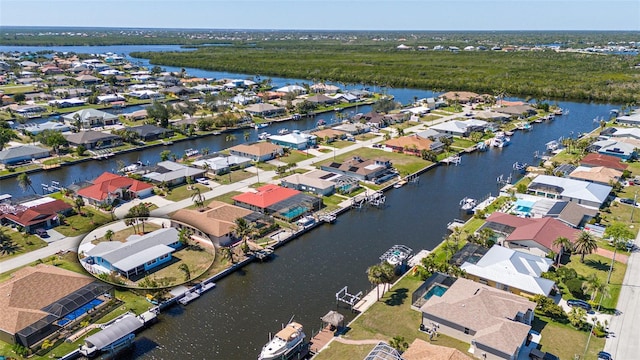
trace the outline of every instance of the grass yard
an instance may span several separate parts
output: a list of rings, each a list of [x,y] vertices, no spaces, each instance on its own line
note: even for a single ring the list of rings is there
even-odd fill
[[[595,254],[585,256],[585,263],[581,263],[579,254],[571,256],[571,261],[564,266],[574,269],[581,277],[585,278],[594,273],[604,283],[606,280],[611,262],[611,259]],[[611,276],[610,289],[610,293],[611,297],[602,299],[602,312],[613,313],[615,309],[618,299],[623,281],[627,266],[617,261],[614,263],[614,269]],[[567,299],[574,298],[569,292],[565,290],[563,284],[563,298]],[[596,303],[600,300],[599,294],[596,299]]]
[[[288,164],[298,163],[299,162],[308,159],[314,158],[315,156],[302,151],[294,150],[292,150],[288,155],[280,157],[277,159]]]
[[[416,337],[429,342],[428,335],[418,330],[421,319],[421,313],[411,309],[411,295],[423,282],[417,278],[407,275],[402,279],[376,303],[350,325],[350,329],[344,337],[352,340],[376,339],[387,341],[396,336],[402,336],[410,344]],[[335,344],[323,351],[321,359],[338,359],[361,358],[362,347],[353,345],[339,346]],[[441,334],[431,342],[436,345],[456,348],[466,353],[470,345]],[[369,351],[374,346],[368,346]]]
[[[341,360],[353,358],[354,359],[364,359],[367,355],[375,346],[370,344],[368,345],[357,345],[345,344],[334,341],[324,350],[314,357],[314,359],[321,360]]]
[[[432,163],[415,156],[391,152],[387,152],[382,150],[371,148],[359,148],[359,149],[340,155],[336,156],[336,162],[342,162],[355,156],[359,156],[364,159],[372,159],[380,157],[388,159],[392,162],[393,167],[399,171],[401,176],[406,176],[414,173],[432,164]],[[334,160],[332,159],[316,163],[313,165],[317,167],[323,165],[328,165]]]
[[[453,142],[451,146],[455,148],[465,149],[475,145],[476,143],[470,140],[461,138],[455,137]]]
[[[132,227],[128,227],[123,230],[115,232],[113,236],[111,241],[117,241],[124,242],[128,237],[132,235],[137,234]],[[161,228],[161,226],[154,223],[148,222],[150,221],[145,221],[144,226],[144,234],[157,230]],[[104,241],[108,241],[103,237],[101,237],[96,240],[91,241],[94,245]],[[136,225],[141,231],[140,224]]]
[[[603,226],[607,226],[615,222],[620,222],[628,224],[631,224],[630,218],[631,219],[632,211],[633,209],[633,223],[636,224],[632,229],[630,226],[630,229],[634,235],[637,235],[638,229],[638,223],[640,223],[640,209],[636,209],[634,210],[632,206],[614,201],[609,207],[604,209],[600,211],[601,217],[601,221],[600,221]]]
[[[55,228],[55,230],[66,236],[75,236],[89,232],[102,225],[112,221],[111,215],[103,213],[102,211],[92,208],[86,205],[83,209],[84,215],[77,214],[70,216],[65,219],[65,224]],[[93,213],[93,216],[86,214]]]
[[[169,193],[164,198],[171,201],[178,201],[192,197],[194,192],[193,188],[198,188],[202,193],[206,192],[210,190],[209,188],[201,184],[197,184],[186,185],[188,184],[183,185],[173,188],[171,188]]]
[[[339,208],[338,204],[347,199],[348,198],[335,194],[332,195],[327,197],[326,196],[322,198],[325,208],[324,210],[328,212],[335,210]]]
[[[337,141],[334,141],[327,145],[338,149],[344,148],[355,144],[351,141],[339,140],[335,140]]]
[[[278,174],[273,178],[276,179],[281,179],[288,176],[295,174],[303,174],[309,172],[310,170],[302,168],[294,168],[293,170],[284,172],[285,173]]]
[[[561,324],[536,315],[532,328],[541,333],[541,351],[549,352],[557,356],[561,359],[573,359],[575,354],[580,355],[580,359],[591,360],[596,360],[598,352],[604,348],[605,339],[592,336],[590,340],[587,355],[583,358],[585,348],[589,332],[581,331],[575,329],[570,325]]]
[[[46,247],[47,243],[38,236],[19,232],[7,226],[2,226],[0,229],[4,234],[10,237],[11,242],[0,246],[0,260],[6,259],[18,255],[32,251],[41,248]]]
[[[212,199],[208,202],[205,203],[208,204],[212,201],[218,201],[230,204],[233,204],[234,202],[232,198],[237,195],[242,194],[242,192],[236,191],[232,191],[225,194],[219,196]]]
[[[247,179],[251,177],[255,176],[255,174],[244,170],[236,170],[226,174],[216,175],[212,180],[222,185],[226,185]]]
[[[442,116],[432,113],[433,114],[429,114],[420,118],[422,122],[431,122],[440,119]]]
[[[369,140],[375,138],[379,136],[376,134],[370,133],[366,133],[364,134],[356,135],[355,138],[356,140],[363,141]],[[351,143],[353,143],[352,141]]]

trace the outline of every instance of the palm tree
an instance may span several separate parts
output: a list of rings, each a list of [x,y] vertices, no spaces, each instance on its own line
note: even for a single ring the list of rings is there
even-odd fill
[[[243,133],[244,141],[247,142],[249,140],[250,136],[250,132],[246,131]]]
[[[614,251],[608,275],[606,284],[610,283],[610,280],[614,265],[616,256],[617,249],[621,244],[625,244],[628,240],[633,238],[635,236],[631,231],[626,224],[619,222],[615,222],[606,228],[604,235],[611,238],[614,247]]]
[[[557,256],[556,260],[557,260],[556,265],[557,267],[560,263],[561,257],[563,253],[568,252],[570,252],[573,246],[573,245],[569,239],[565,237],[560,236],[553,241],[553,245],[556,246],[560,247],[560,251]]]
[[[380,298],[379,289],[378,285],[383,283],[383,271],[381,267],[382,266],[378,264],[370,266],[367,270],[367,276],[370,283],[376,287],[377,293],[377,300],[378,302]]]
[[[235,135],[231,134],[230,134],[226,136],[225,139],[226,142],[232,142],[236,140],[237,139]]]
[[[192,200],[195,206],[201,211],[204,209],[205,203],[204,204],[205,199],[201,192],[199,188],[195,188],[192,196]]]
[[[192,230],[190,228],[186,227],[181,227],[178,233],[178,239],[180,243],[184,246],[188,244],[189,239],[190,239],[192,234]]]
[[[590,301],[594,301],[596,297],[598,292],[602,287],[603,283],[602,282],[597,276],[596,274],[590,274],[582,284],[582,289],[588,293],[590,293]]]
[[[581,231],[578,237],[574,243],[574,250],[576,253],[581,255],[581,262],[584,263],[584,259],[585,255],[591,254],[598,248],[597,241],[591,233],[585,231]]]
[[[568,314],[568,318],[571,324],[576,328],[580,328],[582,325],[586,316],[586,312],[584,309],[577,307],[573,307],[569,313]]]
[[[112,241],[114,235],[114,231],[110,229],[108,229],[105,233],[104,238],[108,241]]]
[[[190,270],[187,264],[185,263],[183,263],[177,268],[184,273],[185,281],[189,281],[191,277]]]
[[[76,197],[74,200],[74,206],[78,214],[82,215],[82,208],[85,204],[85,203],[82,197]]]
[[[242,247],[243,251],[247,252],[248,247],[247,243],[249,236],[253,233],[253,228],[252,224],[243,218],[239,218],[235,220],[235,225],[233,231],[239,239],[240,238],[243,242]]]
[[[32,184],[32,182],[30,178],[27,173],[22,173],[17,176],[17,180],[19,187],[24,191],[28,191],[26,190],[30,188],[33,190],[34,194],[38,194],[37,193]]]
[[[382,274],[382,279],[385,286],[390,286],[390,285],[393,280],[395,276],[395,267],[387,262],[388,261],[384,261],[380,266],[380,267]]]

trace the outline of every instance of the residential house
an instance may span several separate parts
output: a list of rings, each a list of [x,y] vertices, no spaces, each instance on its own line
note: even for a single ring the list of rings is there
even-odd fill
[[[343,176],[338,174],[321,170],[314,170],[303,174],[293,174],[282,179],[280,185],[284,187],[302,191],[310,192],[320,196],[328,196],[334,193],[336,184],[334,181]]]
[[[237,240],[234,235],[234,230],[236,226],[236,220],[242,218],[250,223],[260,216],[252,210],[217,201],[211,201],[203,211],[184,209],[180,209],[171,215],[171,219],[191,225],[197,230],[195,235],[207,237],[217,246],[229,246]],[[172,227],[180,228],[182,225],[178,223],[172,222]]]
[[[247,157],[236,155],[223,156],[219,155],[220,156],[213,156],[204,158],[193,162],[192,165],[205,170],[216,175],[227,173],[232,169],[243,168],[250,166],[252,163],[252,159]]]
[[[384,143],[386,147],[391,149],[396,152],[402,152],[418,156],[421,156],[422,151],[433,151],[437,153],[441,152],[445,145],[439,141],[433,141],[427,138],[420,137],[416,134],[411,134],[413,135],[404,136],[388,140]]]
[[[470,258],[459,267],[466,272],[466,278],[492,287],[530,298],[536,295],[549,296],[555,285],[553,281],[541,277],[542,273],[547,272],[553,263],[551,259],[523,252],[516,251],[499,245],[494,245],[481,259],[474,261]]]
[[[640,125],[640,111],[634,111],[633,113],[620,116],[617,117],[615,121],[616,123],[621,124],[632,126],[636,126]]]
[[[87,150],[102,149],[118,146],[122,144],[122,138],[119,136],[91,130],[88,130],[64,135],[65,139],[69,142],[69,144],[76,147],[80,145],[84,146]]]
[[[90,85],[97,84],[101,83],[103,81],[101,79],[94,76],[85,74],[86,75],[81,75],[73,79],[77,82],[81,83],[86,86],[86,85]]]
[[[76,315],[79,321],[88,313],[85,309],[88,304],[99,304],[107,300],[104,296],[114,295],[112,286],[99,281],[92,277],[51,265],[39,264],[40,265],[23,267],[12,274],[9,279],[0,284],[0,310],[0,340],[9,344],[17,344],[28,348],[39,343],[51,335],[71,325],[75,326],[77,322],[70,314]]]
[[[540,218],[525,218],[500,212],[494,212],[487,218],[485,223],[482,228],[486,227],[491,229],[498,234],[500,234],[498,241],[499,244],[509,248],[521,251],[526,251],[536,255],[545,256],[552,251],[557,254],[561,253],[562,249],[552,243],[559,237],[564,237],[573,242],[578,236],[580,231],[570,227],[558,220],[550,217]]]
[[[170,161],[162,161],[157,164],[153,170],[143,175],[143,179],[150,181],[156,184],[165,184],[168,186],[176,186],[185,182],[187,178],[194,179],[203,175],[207,171],[197,168],[191,167]]]
[[[640,140],[640,128],[634,127],[627,127],[629,128],[621,127],[609,127],[611,128],[606,128],[600,132],[600,137],[598,137],[602,139],[619,138],[623,138],[627,137],[637,139],[635,140]]]
[[[158,266],[172,261],[172,253],[182,246],[176,228],[170,227],[160,229],[141,235],[130,235],[124,242],[116,241],[103,241],[84,253],[83,264],[90,273],[109,273],[114,271],[129,279],[138,279],[156,270]]]
[[[441,296],[433,295],[419,308],[422,313],[422,325],[428,327],[435,325],[438,332],[472,345],[469,350],[477,358],[492,360],[501,359],[516,360],[524,347],[529,333],[534,316],[535,303],[519,296],[462,278],[458,278],[450,287],[446,288],[438,284],[433,285],[445,289]]]
[[[445,122],[431,126],[430,128],[443,134],[448,134],[454,136],[463,137],[467,137],[473,132],[479,132],[484,133],[487,122],[482,120],[470,119],[464,121],[454,120]]]
[[[333,104],[337,102],[337,100],[331,97],[327,96],[323,94],[317,94],[306,98],[306,101],[319,105],[329,105]]]
[[[597,167],[591,167],[579,166],[573,171],[569,174],[569,178],[574,179],[587,181],[604,185],[608,185],[613,184],[619,182],[622,176],[623,172],[618,170],[608,168],[603,166]]]
[[[143,198],[152,195],[153,189],[153,185],[127,177],[114,174],[109,172],[105,172],[92,181],[90,185],[78,190],[77,195],[83,198],[89,204],[97,206],[113,204],[115,200],[127,201],[136,198]]]
[[[28,125],[24,125],[24,127],[20,129],[23,133],[28,133],[34,135],[36,135],[46,130],[56,131],[61,132],[66,132],[71,130],[71,126],[65,123],[58,122],[54,121],[48,121],[43,123],[29,123]]]
[[[528,117],[536,114],[536,110],[533,106],[526,104],[522,105],[518,105],[506,106],[496,109],[497,112],[505,114],[510,117],[521,117],[524,115]]]
[[[291,221],[309,212],[319,210],[322,206],[322,200],[316,197],[304,194],[299,191],[271,184],[267,184],[253,191],[237,195],[232,198],[235,205],[265,214],[270,214]]]
[[[282,107],[275,106],[267,103],[260,103],[256,104],[252,104],[246,107],[244,110],[247,114],[262,117],[269,118],[267,117],[272,117],[284,114],[286,109]]]
[[[547,200],[555,203],[551,206],[545,206],[546,211],[543,216],[554,218],[576,229],[581,229],[593,218],[597,215],[598,211],[595,209],[582,206],[574,202],[566,201],[559,201]]]
[[[367,133],[371,130],[370,126],[366,124],[356,123],[347,123],[337,126],[333,127],[334,130],[342,131],[350,135],[354,136],[360,134]]]
[[[160,127],[155,125],[146,124],[127,128],[131,131],[135,132],[139,138],[145,141],[150,141],[158,139],[167,138],[172,137],[174,134],[173,130]]]
[[[441,142],[442,138],[451,139],[453,140],[453,136],[449,134],[444,134],[430,128],[426,128],[428,129],[415,134],[422,138],[431,140]]]
[[[475,102],[479,100],[479,96],[477,93],[464,91],[455,91],[451,92],[446,92],[439,97],[448,102],[469,103]]]
[[[87,108],[68,114],[63,115],[62,117],[67,123],[71,125],[75,125],[76,121],[79,120],[82,128],[86,129],[98,126],[113,125],[118,123],[118,117],[115,115],[106,112],[91,108]]]
[[[602,154],[614,156],[620,158],[624,160],[628,160],[633,159],[637,157],[636,150],[636,146],[618,140],[612,139],[607,140],[603,140],[597,141],[591,144],[587,150],[589,151],[596,152]]]
[[[318,139],[321,139],[330,142],[341,139],[343,139],[346,137],[346,133],[342,131],[331,128],[327,128],[329,129],[324,129],[313,132],[313,135],[317,136]]]
[[[267,138],[271,143],[285,147],[295,150],[304,150],[310,147],[315,145],[318,137],[312,134],[303,133],[298,130],[294,130],[294,131],[288,134],[284,135],[272,135]]]
[[[241,156],[242,157],[249,158],[254,161],[258,162],[262,162],[266,161],[271,160],[279,156],[283,155],[284,152],[283,147],[278,145],[267,142],[258,142],[251,144],[241,144],[230,148],[229,150],[231,155]]]
[[[22,145],[8,148],[4,150],[0,151],[0,164],[5,165],[12,165],[25,162],[29,162],[35,159],[45,158],[50,156],[50,150],[35,146],[31,145]]]
[[[531,181],[528,187],[528,192],[536,195],[554,199],[571,201],[589,207],[599,209],[607,199],[613,187],[585,181],[546,175],[539,175]]]
[[[337,86],[329,84],[321,83],[317,83],[310,86],[310,89],[318,93],[335,93],[341,89]]]
[[[476,112],[474,115],[475,118],[493,122],[505,122],[510,120],[510,116],[506,114],[498,112],[488,110],[484,110],[482,111]]]
[[[596,167],[604,166],[605,167],[621,171],[627,170],[628,164],[622,163],[620,158],[614,156],[592,153],[590,153],[583,157],[580,163],[581,166]]]
[[[328,165],[321,165],[321,170],[348,176],[364,181],[374,181],[377,179],[385,178],[391,174],[395,175],[391,162],[387,159],[377,158],[379,159],[363,159],[357,156],[355,156],[341,163],[336,162],[332,162]]]
[[[7,224],[12,224],[24,228],[26,233],[33,233],[38,229],[47,229],[59,225],[59,214],[67,215],[71,212],[72,206],[61,200],[49,198],[41,198],[34,201],[17,205],[7,204],[0,205],[0,223]]]
[[[288,86],[281,87],[275,90],[277,92],[287,93],[306,94],[306,90],[303,86],[297,85],[286,85]]]

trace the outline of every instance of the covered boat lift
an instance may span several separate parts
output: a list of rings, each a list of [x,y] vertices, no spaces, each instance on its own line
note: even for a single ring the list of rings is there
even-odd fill
[[[123,317],[96,334],[90,336],[85,339],[85,344],[80,346],[80,354],[87,356],[94,356],[101,352],[105,352],[113,354],[132,344],[135,336],[135,332],[144,325],[144,321],[131,314],[123,316]]]

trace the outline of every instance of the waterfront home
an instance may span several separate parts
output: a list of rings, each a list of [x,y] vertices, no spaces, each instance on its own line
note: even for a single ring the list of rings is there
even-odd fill
[[[595,209],[582,206],[574,202],[564,201],[558,201],[548,200],[554,202],[553,206],[544,208],[548,209],[543,216],[554,218],[574,228],[579,229],[583,228],[589,221],[597,215],[598,211]]]
[[[152,195],[153,189],[153,185],[124,176],[117,175],[109,172],[105,172],[91,182],[91,184],[80,189],[75,192],[89,204],[97,206],[113,204],[115,200],[127,201],[136,198],[143,198]]]
[[[155,125],[145,124],[137,126],[131,127],[127,129],[137,134],[140,139],[146,141],[152,141],[158,139],[169,138],[175,135],[173,130],[160,127]]]
[[[621,171],[600,166],[601,167],[591,167],[579,166],[568,175],[569,178],[574,179],[587,181],[604,185],[608,185],[613,184],[619,182],[624,172]]]
[[[444,134],[430,128],[428,128],[425,130],[417,133],[415,134],[422,138],[440,142],[442,141],[442,138],[449,139],[453,139],[453,136],[449,134]]]
[[[381,178],[393,172],[392,163],[387,159],[380,158],[376,159],[363,159],[357,155],[340,163],[336,162],[332,162],[328,165],[321,165],[321,170],[352,177],[364,181],[375,181],[375,179]]]
[[[61,132],[66,132],[71,130],[71,126],[65,123],[58,122],[54,121],[49,121],[42,123],[30,123],[26,124],[22,127],[18,128],[24,133],[29,133],[33,135],[37,135],[45,130],[49,130]]]
[[[441,95],[440,98],[448,102],[456,102],[465,104],[466,103],[476,102],[480,99],[478,94],[473,92],[461,91],[453,91],[451,92],[447,92]]]
[[[321,83],[316,83],[312,85],[311,84],[310,89],[318,93],[335,93],[341,89],[337,86],[329,84]]]
[[[301,132],[299,130],[295,130],[289,134],[281,135],[272,135],[267,138],[271,143],[285,147],[295,150],[304,150],[316,144],[317,138],[315,135]]]
[[[323,94],[317,94],[304,99],[307,101],[317,105],[329,105],[333,104],[337,102],[337,100],[331,97],[327,96]]]
[[[256,104],[252,104],[248,106],[243,110],[250,115],[268,118],[268,117],[272,117],[284,114],[286,110],[284,107],[280,107],[267,103],[260,103]]]
[[[246,144],[242,144],[234,146],[229,149],[231,155],[241,156],[242,157],[249,158],[254,161],[261,162],[267,161],[283,155],[284,153],[283,147],[278,145],[267,142],[256,142],[258,143]]]
[[[293,174],[282,179],[280,185],[284,187],[313,193],[320,196],[328,196],[334,193],[336,184],[335,180],[344,176],[342,175],[322,170],[316,170],[301,174]]]
[[[634,111],[633,113],[620,116],[618,116],[615,120],[616,123],[625,125],[636,126],[640,125],[640,111]]]
[[[297,85],[288,85],[275,89],[276,92],[289,93],[295,93],[299,95],[302,94],[306,94],[306,90],[303,86]]]
[[[541,277],[541,273],[547,272],[553,263],[551,259],[523,252],[516,251],[499,245],[494,245],[480,260],[470,258],[459,267],[466,272],[466,278],[492,287],[530,298],[536,295],[548,296],[555,285],[553,281]]]
[[[81,75],[74,78],[75,81],[84,85],[89,85],[98,84],[102,82],[102,80],[101,79],[91,75],[85,74],[86,75]]]
[[[528,117],[536,114],[536,111],[534,107],[528,104],[520,105],[505,106],[497,108],[496,112],[502,113],[510,117]]]
[[[633,145],[626,142],[620,141],[620,139],[609,139],[607,140],[603,140],[597,141],[591,144],[587,149],[588,151],[595,152],[602,154],[614,156],[622,159],[623,160],[629,160],[637,158],[636,150],[636,146]]]
[[[143,179],[150,181],[155,184],[165,184],[168,186],[176,186],[186,182],[186,178],[194,179],[203,175],[207,171],[205,170],[184,165],[171,161],[161,161],[149,172],[142,175]]]
[[[95,273],[109,273],[114,271],[129,279],[142,277],[147,275],[159,266],[172,260],[172,253],[182,246],[176,228],[170,227],[156,230],[143,235],[130,235],[124,242],[116,241],[103,241],[84,253],[83,263],[88,265],[90,272]]]
[[[623,171],[627,169],[628,165],[622,162],[620,158],[614,156],[592,153],[588,153],[580,162],[580,166],[593,167],[599,167],[601,166],[616,170]]]
[[[115,115],[106,112],[91,108],[87,108],[71,113],[63,115],[62,117],[68,124],[72,125],[76,125],[76,121],[79,120],[81,128],[89,128],[97,126],[113,125],[118,123],[118,117]]]
[[[59,215],[69,215],[72,209],[72,206],[63,201],[47,197],[43,197],[32,201],[15,205],[11,204],[6,204],[0,205],[0,224],[12,224],[24,228],[26,233],[35,233],[37,229],[48,229],[59,225]]]
[[[134,98],[142,100],[147,99],[154,99],[152,100],[162,99],[165,97],[164,95],[152,90],[148,89],[143,89],[139,90],[135,90],[128,93],[126,95]]]
[[[541,256],[545,256],[552,251],[557,254],[562,254],[562,248],[553,244],[554,240],[560,237],[564,237],[568,239],[572,242],[578,237],[580,231],[570,227],[558,220],[550,217],[540,218],[526,218],[500,212],[494,212],[487,218],[485,223],[481,228],[489,228],[499,235],[498,240],[498,244],[515,250],[522,251]]]
[[[564,200],[575,202],[584,206],[591,207],[596,209],[600,208],[607,199],[612,189],[611,186],[604,185],[578,180],[545,175],[539,175],[532,180],[528,187],[528,193],[553,199]]]
[[[474,113],[474,117],[478,119],[482,119],[487,121],[498,122],[505,122],[510,120],[510,116],[506,114],[488,110],[485,110]]]
[[[26,117],[36,117],[41,115],[46,109],[45,107],[38,105],[34,105],[32,104],[22,105],[13,104],[8,107],[11,109],[17,114]]]
[[[54,100],[48,101],[48,105],[53,107],[64,108],[70,107],[81,106],[85,105],[86,101],[81,99],[75,98],[70,98],[68,99],[64,99]]]
[[[179,229],[183,226],[177,221],[193,226],[196,230],[194,235],[209,238],[216,246],[229,246],[238,240],[234,236],[234,230],[236,226],[235,220],[243,218],[250,223],[255,221],[262,216],[251,210],[218,201],[211,201],[203,211],[187,209],[181,209],[170,215],[173,221],[171,226]]]
[[[416,338],[402,354],[402,359],[405,360],[470,360],[473,359],[459,350],[458,349],[432,344],[422,339]]]
[[[463,137],[467,137],[473,132],[479,132],[484,133],[487,122],[482,120],[471,119],[463,121],[455,120],[445,122],[431,126],[430,128],[440,133],[454,136]]]
[[[223,156],[221,155],[216,156],[215,155],[192,162],[192,165],[205,170],[216,175],[227,173],[233,169],[249,167],[252,163],[250,158],[236,155]]]
[[[76,133],[66,134],[64,136],[71,146],[76,146],[82,145],[88,150],[101,149],[113,147],[122,145],[122,139],[120,136],[91,130],[81,131]]]
[[[357,102],[360,98],[354,94],[350,93],[337,93],[332,97],[338,101],[346,103],[352,103]]]
[[[64,88],[60,89],[56,89],[52,91],[55,96],[62,97],[82,97],[87,96],[91,94],[91,91],[87,89],[81,88]]]
[[[134,121],[142,120],[148,117],[148,115],[147,110],[139,110],[129,113],[123,113],[122,115],[127,119]]]
[[[113,297],[113,287],[89,276],[50,265],[40,264],[35,266],[24,267],[12,274],[8,280],[0,283],[0,310],[0,340],[9,344],[17,344],[28,348],[38,343],[69,325],[74,325],[86,315],[87,311],[108,300],[105,295]]]
[[[346,138],[346,133],[342,131],[330,128],[326,129],[324,129],[312,132],[314,133],[312,134],[318,137],[318,138],[323,140],[327,142],[331,142],[336,140],[340,140]]]
[[[371,126],[366,124],[356,123],[346,123],[332,128],[335,130],[341,131],[353,136],[360,134],[367,133],[371,130]]]
[[[420,137],[416,133],[411,135],[393,138],[384,142],[385,146],[391,149],[395,152],[405,153],[420,156],[422,151],[432,151],[438,153],[442,151],[445,145],[439,141],[433,141],[427,138]]]
[[[4,150],[0,151],[0,164],[5,165],[12,165],[26,162],[30,162],[36,159],[45,158],[50,156],[50,150],[42,148],[37,146],[29,145],[21,145],[19,146],[11,147]]]
[[[605,129],[600,132],[599,140],[600,139],[619,138],[623,138],[627,137],[637,139],[635,140],[640,140],[640,128],[636,127],[610,127]]]
[[[442,274],[436,274],[426,281],[432,283],[432,289],[439,289],[435,291],[429,290],[424,296],[430,296],[420,308],[422,315],[422,327],[433,328],[438,332],[470,344],[469,352],[478,358],[491,360],[502,359],[510,360],[517,359],[526,342],[534,316],[535,303],[522,297],[463,278],[453,279],[454,283],[446,287],[435,281]]]
[[[299,191],[282,187],[272,184],[268,184],[254,190],[237,195],[232,198],[235,205],[265,214],[272,214],[288,221],[292,221],[308,212],[312,212],[318,210],[322,207],[322,199],[312,196],[304,194]]]

